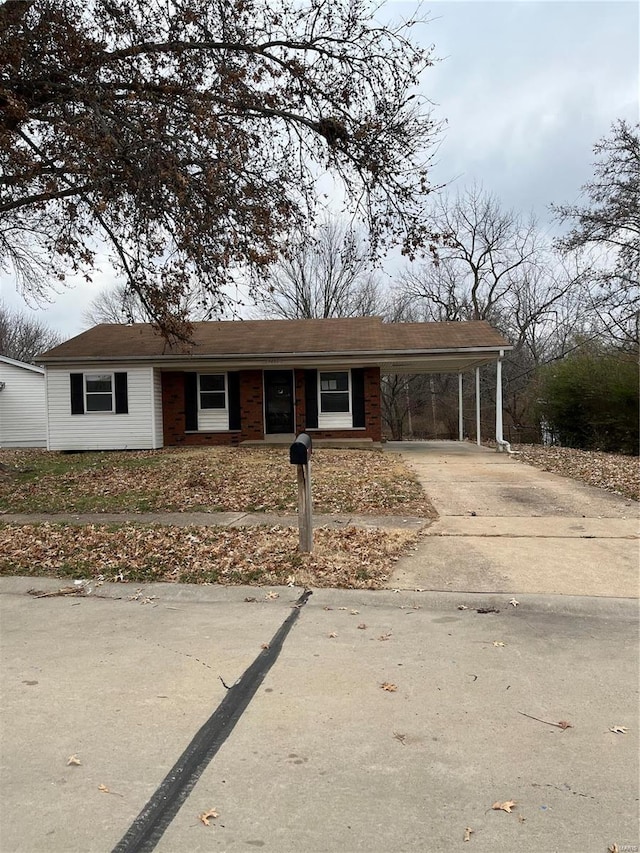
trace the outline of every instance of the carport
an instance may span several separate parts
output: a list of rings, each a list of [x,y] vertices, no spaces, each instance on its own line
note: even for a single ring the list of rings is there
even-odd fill
[[[452,322],[431,325],[439,327],[442,333],[441,346],[435,346],[427,350],[411,352],[399,357],[380,360],[381,375],[458,374],[458,441],[464,441],[463,374],[473,372],[475,381],[475,404],[476,444],[481,445],[480,432],[481,394],[480,387],[480,368],[494,362],[496,366],[495,380],[496,384],[495,438],[500,451],[509,449],[509,443],[504,440],[503,422],[502,363],[506,353],[514,348],[486,323],[479,321],[473,324],[467,324],[467,340],[458,340],[460,324]],[[402,324],[409,334],[412,327],[419,328],[421,324]],[[473,337],[469,337],[468,330],[471,325],[475,327]]]

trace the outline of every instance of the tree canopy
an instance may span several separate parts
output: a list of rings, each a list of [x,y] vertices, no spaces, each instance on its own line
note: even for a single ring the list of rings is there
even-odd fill
[[[92,275],[102,239],[109,243],[112,264],[165,333],[184,334],[179,307],[186,293],[197,292],[208,307],[225,302],[225,286],[237,280],[256,288],[271,263],[286,255],[290,230],[312,223],[322,207],[322,193],[332,196],[367,224],[374,252],[398,242],[409,256],[432,239],[422,209],[437,126],[415,90],[420,75],[432,62],[431,49],[421,49],[410,41],[411,20],[395,28],[374,22],[375,7],[364,0],[122,0],[6,0],[0,7],[0,263],[14,271],[24,289],[37,296],[71,274]]]
[[[263,298],[262,311],[272,317],[298,319],[365,316],[384,313],[385,307],[380,284],[368,261],[366,243],[362,235],[335,219],[328,219],[319,224],[313,233],[306,231],[294,234],[291,241],[289,256],[274,266],[269,277],[268,289]]]
[[[604,316],[613,336],[636,347],[638,342],[638,309],[640,265],[640,124],[632,125],[622,119],[612,123],[610,135],[599,140],[594,146],[594,177],[582,187],[583,202],[573,204],[553,205],[552,209],[560,221],[570,223],[570,230],[558,240],[558,246],[568,252],[591,251],[592,281],[601,288],[599,294],[593,293],[592,306],[595,313]]]
[[[39,354],[61,343],[62,338],[56,331],[37,319],[31,318],[24,312],[11,309],[0,302],[0,355],[27,363],[34,362]]]

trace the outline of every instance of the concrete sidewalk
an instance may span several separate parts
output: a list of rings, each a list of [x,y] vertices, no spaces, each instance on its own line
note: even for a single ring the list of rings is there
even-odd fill
[[[268,850],[278,853],[388,853],[392,851],[447,851],[464,847],[465,828],[474,830],[468,848],[483,853],[579,853],[632,848],[638,841],[637,623],[635,606],[627,600],[524,596],[516,608],[504,596],[317,590],[302,609],[282,651],[235,728],[205,769],[155,848],[162,853]],[[26,589],[56,590],[59,581],[2,577],[0,581],[0,627],[3,658],[0,841],[2,853],[104,853],[115,848],[201,726],[229,694],[222,682],[234,686],[292,610],[300,590],[146,585],[141,598],[130,585],[105,585],[100,596],[33,598]],[[492,809],[494,802],[516,801],[512,815]],[[213,807],[220,814],[206,827],[197,817]],[[501,612],[477,613],[482,604]],[[564,730],[552,724],[562,720],[572,725]]]
[[[136,513],[124,512],[122,513],[24,513],[18,514],[0,513],[0,523],[18,525],[48,523],[76,525],[119,525],[128,523],[146,525],[154,524],[179,527],[194,526],[248,527],[265,526],[298,527],[298,516],[290,514],[230,512]],[[314,514],[314,526],[336,529],[349,526],[368,528],[399,528],[420,530],[428,525],[431,520],[420,517],[388,515],[376,515],[334,514],[330,515]]]
[[[637,597],[639,593],[638,503],[519,462],[517,458],[468,443],[450,442],[407,442],[386,444],[387,452],[397,452],[414,471],[440,516],[428,529],[417,550],[399,561],[389,583],[392,587],[479,592],[529,593],[624,597]]]

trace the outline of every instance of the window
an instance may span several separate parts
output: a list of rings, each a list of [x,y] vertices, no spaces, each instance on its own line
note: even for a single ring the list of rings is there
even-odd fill
[[[225,374],[199,374],[199,406],[201,410],[212,409],[226,409],[226,387]]]
[[[113,374],[108,373],[106,374],[85,374],[85,412],[113,412]]]
[[[112,373],[71,373],[69,377],[70,381],[70,406],[72,415],[83,415],[87,413],[105,413],[128,414],[128,381],[126,372],[114,372]]]
[[[339,372],[320,372],[319,376],[320,394],[320,413],[348,413],[350,409],[349,376],[349,371],[343,371]]]

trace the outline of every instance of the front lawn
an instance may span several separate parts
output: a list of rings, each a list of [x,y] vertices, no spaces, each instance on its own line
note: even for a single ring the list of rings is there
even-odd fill
[[[302,554],[297,550],[298,531],[279,527],[228,528],[216,527],[178,527],[127,524],[115,527],[100,525],[70,526],[61,524],[22,525],[0,525],[0,575],[40,576],[81,579],[142,583],[160,581],[164,582],[310,586],[317,587],[375,588],[383,587],[394,563],[417,538],[413,531],[346,528],[337,530],[320,528],[314,532],[314,554]]]
[[[29,450],[0,450],[0,512],[10,513],[155,512],[219,511],[293,513],[297,510],[296,468],[288,462],[288,448],[222,448],[170,449],[155,451],[103,452],[70,454]],[[378,451],[338,450],[314,450],[312,470],[314,509],[316,513],[351,514],[396,514],[435,517],[435,512],[412,472],[395,457]]]
[[[640,467],[638,457],[599,451],[591,451],[560,447],[546,447],[538,445],[514,445],[519,455],[512,457],[546,471],[574,479],[635,501],[640,500]]]

